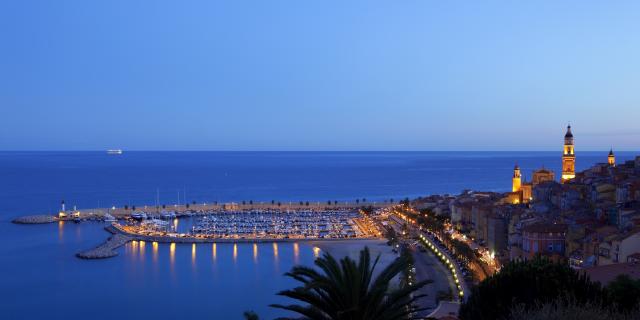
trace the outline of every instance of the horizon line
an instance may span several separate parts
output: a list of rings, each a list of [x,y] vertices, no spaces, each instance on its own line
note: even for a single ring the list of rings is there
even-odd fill
[[[240,152],[295,152],[360,152],[364,153],[371,152],[499,152],[503,153],[510,152],[555,152],[562,153],[562,150],[537,149],[525,150],[527,149],[505,150],[444,150],[440,149],[426,150],[349,150],[342,149],[338,150],[259,150],[252,150],[214,149],[209,150],[193,149],[147,149],[133,149],[129,150],[125,149],[115,149],[125,152]],[[0,152],[106,152],[111,149],[84,149],[80,150],[60,149],[34,149],[32,150],[0,150]],[[585,152],[609,152],[610,148],[605,149],[585,149],[577,151],[576,153]],[[614,152],[640,152],[640,150],[623,149],[617,150],[613,149]]]

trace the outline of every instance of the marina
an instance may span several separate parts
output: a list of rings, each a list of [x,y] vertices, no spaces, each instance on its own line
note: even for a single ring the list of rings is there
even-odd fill
[[[114,209],[95,210],[82,212],[76,209],[67,212],[63,201],[59,215],[38,215],[19,217],[12,221],[17,224],[40,224],[72,222],[95,221],[106,223],[105,229],[113,235],[103,243],[89,250],[78,252],[76,256],[82,259],[102,259],[117,256],[117,249],[130,241],[147,241],[155,243],[166,243],[249,242],[280,242],[314,240],[346,240],[381,239],[382,233],[379,225],[361,209],[349,208],[314,210],[315,209],[282,210],[270,208],[264,209],[227,210],[223,209],[168,211],[130,211],[129,215],[116,214],[119,218],[113,215]],[[188,228],[177,228],[181,220],[187,222]]]
[[[348,238],[358,238],[372,236],[359,226],[365,224],[363,216],[357,210],[324,210],[320,211],[310,210],[249,210],[245,211],[211,211],[199,215],[188,233],[180,233],[173,223],[168,223],[167,219],[177,219],[175,212],[161,214],[160,218],[144,219],[142,218],[150,216],[143,212],[138,212],[133,215],[142,221],[138,222],[129,221],[120,227],[130,233],[158,236],[179,237],[190,236],[196,238],[221,238],[240,239],[244,238],[255,239],[284,239],[288,238],[303,239]]]

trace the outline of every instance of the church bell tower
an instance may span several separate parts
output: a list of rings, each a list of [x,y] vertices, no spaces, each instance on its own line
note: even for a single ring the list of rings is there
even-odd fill
[[[521,173],[520,169],[518,165],[517,164],[514,168],[514,171],[512,179],[512,192],[517,192],[521,190],[522,181],[521,180]]]
[[[615,167],[616,163],[615,162],[615,156],[612,149],[611,149],[608,155],[608,164],[613,167]]]
[[[574,144],[574,140],[573,135],[571,131],[571,126],[569,125],[566,132],[564,140],[564,147],[562,159],[562,170],[561,183],[564,183],[575,178],[575,161]]]

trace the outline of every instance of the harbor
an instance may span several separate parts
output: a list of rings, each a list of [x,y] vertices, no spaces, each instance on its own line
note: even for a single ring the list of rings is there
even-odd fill
[[[283,242],[313,240],[381,239],[382,233],[379,224],[366,213],[364,207],[359,208],[348,204],[328,203],[324,206],[301,203],[297,205],[288,205],[283,208],[281,204],[269,205],[238,204],[234,203],[173,206],[170,211],[166,208],[144,206],[140,209],[133,208],[109,208],[85,210],[67,210],[63,200],[58,215],[33,215],[16,218],[12,221],[17,224],[40,224],[72,222],[81,223],[90,221],[106,223],[105,229],[112,234],[105,242],[91,249],[79,252],[75,255],[82,259],[102,259],[117,256],[117,249],[129,242],[134,241],[161,243],[190,243]],[[366,209],[370,214],[374,210],[372,205]]]

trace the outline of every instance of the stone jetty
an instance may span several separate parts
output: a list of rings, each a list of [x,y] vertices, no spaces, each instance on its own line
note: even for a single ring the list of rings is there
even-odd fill
[[[30,216],[25,216],[14,219],[12,222],[18,224],[41,224],[52,223],[58,221],[58,220],[55,216],[49,215],[32,215]]]
[[[118,255],[116,249],[124,245],[133,239],[125,234],[117,233],[112,236],[104,243],[92,249],[78,253],[77,252],[76,256],[83,259],[101,259],[113,257]]]

